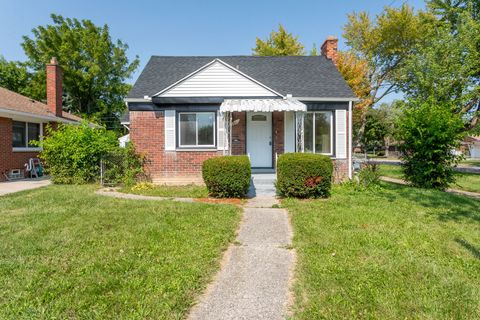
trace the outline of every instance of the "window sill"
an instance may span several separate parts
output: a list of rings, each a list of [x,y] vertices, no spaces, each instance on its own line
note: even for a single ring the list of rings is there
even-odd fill
[[[210,148],[178,148],[174,151],[181,152],[209,152],[218,151],[218,149],[214,147]]]
[[[37,152],[42,151],[42,148],[28,147],[13,147],[12,150],[14,152]]]

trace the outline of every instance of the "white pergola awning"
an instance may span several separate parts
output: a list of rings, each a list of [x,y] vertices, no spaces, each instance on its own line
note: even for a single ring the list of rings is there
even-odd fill
[[[246,111],[255,112],[263,112],[286,111],[306,111],[307,109],[306,105],[301,102],[297,100],[291,99],[225,99],[223,103],[221,104],[220,109],[221,112],[242,112]]]

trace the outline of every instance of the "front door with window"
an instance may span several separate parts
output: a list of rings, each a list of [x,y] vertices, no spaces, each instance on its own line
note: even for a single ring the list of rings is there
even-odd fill
[[[250,156],[251,166],[255,168],[272,168],[272,113],[250,112],[247,115],[247,152]]]

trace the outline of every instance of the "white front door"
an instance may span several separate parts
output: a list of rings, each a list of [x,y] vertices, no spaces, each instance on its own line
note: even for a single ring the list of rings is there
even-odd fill
[[[255,168],[272,168],[272,113],[254,112],[247,112],[247,152],[250,156],[251,166]]]

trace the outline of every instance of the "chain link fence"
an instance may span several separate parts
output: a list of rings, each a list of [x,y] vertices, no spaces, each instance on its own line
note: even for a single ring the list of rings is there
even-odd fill
[[[100,183],[102,186],[113,187],[121,185],[132,185],[138,182],[142,182],[149,181],[148,177],[144,172],[143,167],[145,163],[145,158],[140,157],[127,148],[110,152],[103,156],[100,161]]]

